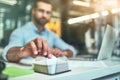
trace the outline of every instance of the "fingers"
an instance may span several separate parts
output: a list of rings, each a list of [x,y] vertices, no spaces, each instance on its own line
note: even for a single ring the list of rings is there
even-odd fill
[[[38,55],[37,47],[35,43],[33,42],[35,41],[31,41],[30,43],[31,49],[34,55]]]
[[[46,40],[43,40],[42,45],[43,52],[43,56],[47,56],[49,59],[52,55],[51,54],[51,49],[49,45]]]
[[[57,56],[55,57],[63,56],[62,51],[56,48],[52,50],[53,55]]]
[[[52,56],[52,51],[49,47],[48,52],[48,58],[51,58]]]
[[[51,58],[52,54],[58,57],[58,56],[62,56],[65,55],[63,54],[63,51],[60,50],[56,48],[55,49],[51,49],[47,41],[41,38],[36,38],[36,39],[34,39],[33,41],[31,41],[26,45],[26,48],[25,47],[26,51],[28,53],[28,55],[31,55],[32,57],[35,57],[39,55],[41,56],[44,56],[45,57]],[[26,48],[27,48],[27,49]]]
[[[46,40],[45,40],[41,38],[37,38],[31,41],[27,44],[24,46],[24,53],[25,57],[30,57],[28,56],[34,57],[39,56],[37,55],[44,56],[50,58],[51,56],[51,49]]]
[[[42,39],[38,38],[33,41],[35,42],[38,52],[41,53],[42,51]]]
[[[34,41],[35,44],[37,48],[38,54],[42,56],[49,57],[50,59],[51,55],[51,49],[46,40],[45,40],[41,38],[36,38]]]
[[[48,49],[47,41],[43,40],[42,43],[42,47],[43,51],[42,49],[43,53],[43,54],[47,53],[47,47]]]

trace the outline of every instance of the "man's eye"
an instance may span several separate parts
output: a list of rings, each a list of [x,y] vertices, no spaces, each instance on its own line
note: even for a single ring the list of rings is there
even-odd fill
[[[51,12],[47,12],[48,15],[51,15]]]
[[[40,12],[44,13],[46,11],[42,10],[37,10]]]
[[[41,9],[37,9],[39,12],[49,14],[47,15],[51,15],[51,12],[50,11],[46,11]]]

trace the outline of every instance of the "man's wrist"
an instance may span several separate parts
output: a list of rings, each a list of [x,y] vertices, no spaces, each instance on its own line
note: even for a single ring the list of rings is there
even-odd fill
[[[24,58],[23,55],[24,51],[23,53],[24,47],[21,47],[19,52],[18,55],[18,56],[20,59]]]
[[[63,51],[63,55],[66,56],[68,56],[68,52],[67,51]]]
[[[63,51],[63,54],[68,57],[72,57],[73,56],[73,52],[70,50],[67,50]]]

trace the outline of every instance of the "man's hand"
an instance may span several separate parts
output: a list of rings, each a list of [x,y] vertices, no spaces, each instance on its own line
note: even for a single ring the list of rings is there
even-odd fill
[[[41,55],[39,56],[44,56],[50,58],[51,56],[51,49],[46,40],[45,40],[41,38],[37,38],[31,41],[23,47],[22,46],[20,54],[22,58],[23,56],[23,58],[31,56],[31,57],[35,57]]]
[[[71,50],[59,50],[58,48],[54,48],[53,50],[52,48],[52,54],[56,56],[56,57],[63,56],[72,57],[73,54]]]
[[[57,48],[53,48],[55,49],[52,49],[52,54],[56,56],[56,57],[61,56],[63,56],[63,52]]]
[[[8,61],[15,62],[19,62],[22,58],[31,57],[29,56],[33,57],[40,56],[44,56],[50,58],[51,56],[51,52],[52,54],[50,46],[48,45],[47,41],[41,38],[37,38],[33,40],[28,43],[23,47],[20,47],[16,46],[9,49],[7,53],[7,57]]]

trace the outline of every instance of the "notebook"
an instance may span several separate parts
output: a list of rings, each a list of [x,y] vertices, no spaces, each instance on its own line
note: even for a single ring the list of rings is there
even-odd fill
[[[114,45],[115,45],[116,38],[115,34],[115,30],[112,26],[108,25],[107,25],[105,33],[103,37],[103,38],[100,49],[98,53],[93,55],[94,54],[85,55],[81,55],[75,58],[70,58],[68,59],[77,60],[89,60],[87,61],[92,60],[102,60],[106,59],[111,58]]]

